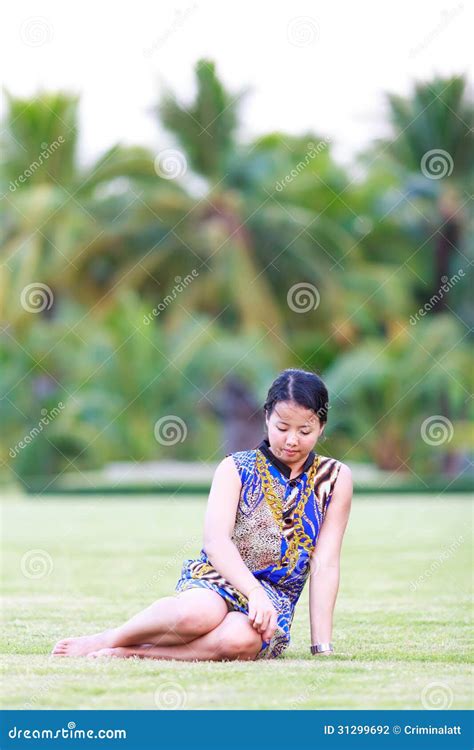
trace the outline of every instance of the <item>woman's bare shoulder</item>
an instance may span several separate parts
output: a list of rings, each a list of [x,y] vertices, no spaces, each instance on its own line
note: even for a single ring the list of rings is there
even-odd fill
[[[241,482],[240,477],[235,460],[234,459],[233,454],[229,454],[219,463],[215,471],[215,477],[220,477],[239,480],[237,481]]]

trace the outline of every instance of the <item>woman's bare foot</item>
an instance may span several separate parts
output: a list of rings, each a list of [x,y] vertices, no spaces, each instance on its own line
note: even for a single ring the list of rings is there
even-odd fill
[[[67,656],[72,657],[85,656],[100,649],[111,648],[114,646],[114,641],[115,629],[109,629],[102,632],[89,636],[73,637],[60,640],[54,647],[51,653],[55,656]]]
[[[87,656],[87,658],[98,658],[102,657],[117,658],[122,658],[139,657],[143,658],[146,654],[146,650],[152,647],[152,643],[147,645],[127,647],[104,648],[90,652]]]

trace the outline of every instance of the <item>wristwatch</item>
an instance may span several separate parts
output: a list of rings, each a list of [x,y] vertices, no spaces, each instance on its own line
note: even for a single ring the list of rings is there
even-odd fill
[[[315,655],[324,652],[333,652],[334,650],[332,643],[317,643],[319,644],[312,645],[310,649],[311,650],[311,654]]]

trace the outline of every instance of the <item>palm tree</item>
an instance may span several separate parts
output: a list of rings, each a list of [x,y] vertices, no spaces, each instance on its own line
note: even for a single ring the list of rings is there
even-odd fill
[[[8,109],[4,126],[4,159],[1,172],[2,206],[6,229],[3,244],[4,263],[0,283],[3,305],[0,315],[15,325],[29,325],[33,319],[20,303],[22,290],[31,283],[40,282],[48,287],[56,303],[65,296],[76,298],[90,307],[108,302],[128,278],[133,287],[133,270],[155,245],[164,257],[177,247],[176,239],[169,234],[165,222],[157,221],[157,213],[181,215],[185,194],[178,186],[158,177],[154,168],[153,155],[144,148],[113,146],[87,169],[81,166],[78,154],[78,98],[67,94],[40,94],[29,101],[8,95]],[[139,192],[147,188],[154,194],[146,203],[141,201]],[[159,210],[161,197],[167,210]],[[153,253],[153,259],[157,264],[159,253]],[[139,272],[145,273],[145,261]],[[45,313],[51,306],[48,301]]]
[[[337,395],[331,413],[331,423],[344,435],[348,460],[370,456],[377,466],[388,471],[412,471],[427,476],[445,473],[461,474],[461,462],[472,450],[472,432],[469,428],[469,421],[474,416],[466,374],[470,371],[471,359],[467,342],[458,343],[463,337],[463,325],[446,313],[435,318],[422,319],[414,327],[405,322],[389,340],[373,338],[339,357],[324,375],[330,391]]]
[[[343,199],[340,194],[349,181],[343,170],[335,165],[330,155],[329,142],[312,134],[296,137],[275,133],[242,145],[238,139],[238,109],[245,92],[231,95],[219,80],[213,62],[202,60],[196,65],[196,96],[191,102],[183,103],[171,92],[167,92],[157,110],[160,119],[174,137],[194,174],[200,177],[203,186],[198,206],[182,227],[183,239],[188,239],[205,265],[198,280],[187,292],[182,306],[225,316],[228,325],[247,333],[257,328],[266,330],[281,366],[291,360],[306,332],[316,328],[336,337],[350,313],[344,288],[347,266],[356,264],[358,256],[351,226],[353,216],[347,206],[351,201],[350,191]],[[324,304],[304,316],[292,311],[287,302],[288,291],[300,281],[316,287],[324,298]],[[175,307],[170,318],[183,318],[186,312]],[[346,268],[338,261],[347,256]],[[291,351],[286,345],[291,338]]]
[[[467,275],[469,264],[466,232],[468,212],[467,206],[472,195],[474,166],[474,106],[464,76],[454,76],[446,79],[436,77],[433,81],[416,84],[412,95],[405,97],[393,94],[388,96],[392,135],[389,141],[385,143],[386,153],[403,181],[406,200],[401,203],[403,209],[410,211],[420,227],[426,246],[422,254],[429,259],[426,274],[427,286],[422,292],[426,300],[438,296],[432,308],[433,314],[447,309],[447,297],[439,294],[440,286],[460,267],[464,268]],[[426,251],[433,246],[432,255]]]

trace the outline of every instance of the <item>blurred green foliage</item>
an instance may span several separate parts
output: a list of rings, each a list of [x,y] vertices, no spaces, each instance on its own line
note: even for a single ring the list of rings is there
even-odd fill
[[[220,385],[231,375],[238,376],[262,404],[269,383],[279,370],[289,366],[317,371],[327,380],[332,398],[326,451],[346,460],[369,461],[384,469],[428,475],[462,473],[472,450],[469,338],[473,315],[469,295],[473,249],[471,200],[474,153],[473,107],[463,77],[419,83],[409,97],[387,96],[391,135],[368,149],[349,170],[333,160],[330,140],[312,132],[298,137],[276,132],[248,142],[239,138],[239,106],[245,94],[225,91],[212,62],[201,60],[196,67],[196,94],[191,102],[181,102],[168,90],[157,104],[155,114],[170,136],[156,151],[117,144],[86,169],[78,159],[78,98],[65,93],[43,94],[25,101],[8,94],[1,176],[4,235],[2,240],[0,368],[2,442],[0,448],[1,467],[19,477],[98,468],[108,461],[165,458],[216,460],[220,457],[220,426],[213,401]],[[165,447],[154,439],[155,420],[170,413],[186,421],[187,439]],[[423,423],[435,414],[452,424],[452,436],[434,447],[420,437]],[[65,407],[24,447],[17,446],[60,401]],[[306,297],[295,304],[294,285],[305,285]]]

